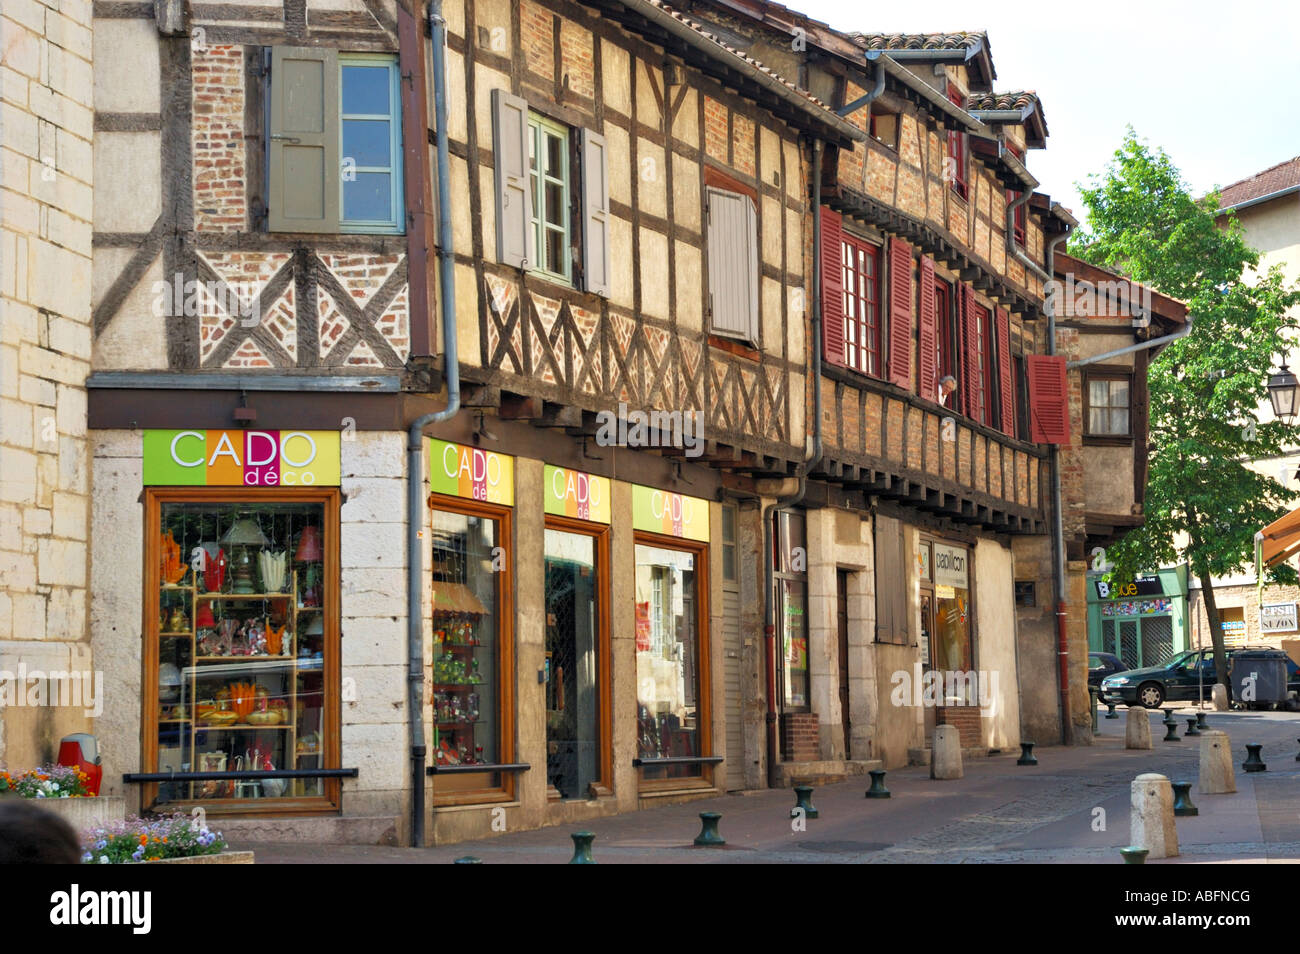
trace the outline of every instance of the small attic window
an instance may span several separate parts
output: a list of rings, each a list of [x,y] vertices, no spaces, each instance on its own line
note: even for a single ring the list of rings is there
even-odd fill
[[[899,114],[877,106],[873,104],[871,110],[869,121],[869,135],[878,142],[891,149],[897,150],[899,141]]]

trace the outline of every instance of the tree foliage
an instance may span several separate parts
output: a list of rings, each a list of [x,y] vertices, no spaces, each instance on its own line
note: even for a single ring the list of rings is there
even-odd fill
[[[1260,274],[1258,253],[1248,245],[1234,214],[1218,215],[1218,192],[1195,199],[1168,154],[1139,140],[1131,128],[1104,173],[1080,188],[1090,227],[1072,237],[1071,255],[1115,271],[1186,303],[1194,324],[1191,334],[1166,346],[1149,366],[1151,456],[1142,525],[1106,551],[1117,578],[1186,560],[1208,590],[1211,576],[1223,576],[1253,565],[1255,532],[1287,511],[1292,494],[1273,477],[1251,470],[1246,463],[1275,454],[1295,442],[1294,429],[1278,421],[1256,423],[1259,407],[1268,405],[1267,381],[1276,357],[1285,353],[1296,326],[1292,312],[1300,298],[1300,289],[1286,287],[1278,266]],[[1211,592],[1206,593],[1216,650],[1222,648],[1222,640]],[[1285,565],[1275,572],[1279,581],[1295,576]]]

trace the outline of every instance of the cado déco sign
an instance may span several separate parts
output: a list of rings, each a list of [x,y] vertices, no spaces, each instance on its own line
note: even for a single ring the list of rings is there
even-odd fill
[[[340,482],[340,434],[335,431],[255,430],[222,429],[218,430],[145,430],[143,437],[143,484],[153,486],[241,486],[254,487],[337,486]]]
[[[436,439],[431,439],[429,476],[430,490],[435,493],[509,506],[514,504],[513,457],[477,448]]]
[[[544,469],[544,513],[607,524],[611,522],[611,483],[609,478],[547,464]]]

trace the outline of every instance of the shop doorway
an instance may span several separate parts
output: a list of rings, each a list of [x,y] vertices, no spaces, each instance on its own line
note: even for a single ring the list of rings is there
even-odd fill
[[[721,509],[722,521],[722,576],[723,608],[722,631],[724,644],[725,750],[725,784],[729,791],[744,790],[744,753],[742,723],[742,706],[741,667],[743,650],[740,625],[741,607],[737,538],[738,508],[733,504],[724,504]]]
[[[605,737],[603,712],[607,709],[604,607],[604,531],[595,533],[551,526],[549,520],[545,533],[545,667],[547,771],[548,789],[552,798],[588,798],[601,793],[606,768],[602,742]]]
[[[837,618],[839,693],[845,759],[852,759],[852,754],[849,679],[848,611],[847,607],[849,572],[845,570],[837,570]]]
[[[1172,618],[1167,615],[1126,619],[1102,619],[1102,650],[1118,656],[1129,669],[1145,668],[1164,664],[1174,656]]]

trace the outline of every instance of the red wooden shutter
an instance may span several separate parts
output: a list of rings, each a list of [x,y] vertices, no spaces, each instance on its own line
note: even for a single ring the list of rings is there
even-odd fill
[[[912,250],[909,244],[897,239],[891,239],[889,249],[890,270],[889,381],[907,390],[911,390],[911,321],[913,308],[912,297]]]
[[[937,325],[934,280],[934,262],[923,255],[920,261],[919,328],[919,394],[929,401],[937,401],[938,394],[937,381]]]
[[[965,414],[976,421],[980,420],[979,408],[982,402],[980,391],[980,356],[976,315],[976,303],[972,287],[962,285],[960,294],[962,332],[965,340],[964,367]]]
[[[1009,312],[1004,309],[997,309],[996,317],[1000,402],[1001,431],[1009,436],[1015,436],[1014,403],[1011,370],[1011,359],[1009,337]]]
[[[828,363],[844,368],[844,337],[842,255],[842,218],[840,214],[822,206],[821,211],[821,301],[823,356]]]
[[[1030,439],[1036,443],[1065,444],[1069,442],[1068,390],[1065,358],[1060,356],[1028,355],[1027,360],[1027,372],[1030,403]]]

